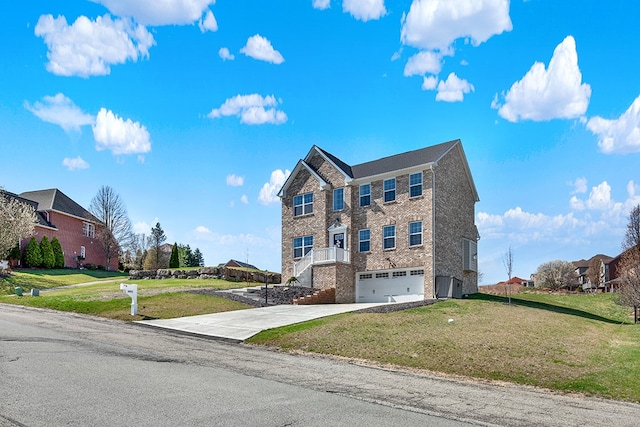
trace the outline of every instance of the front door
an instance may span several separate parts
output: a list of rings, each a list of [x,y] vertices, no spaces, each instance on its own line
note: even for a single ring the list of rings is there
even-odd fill
[[[336,247],[344,249],[344,233],[335,233],[337,234],[333,234],[333,246]]]

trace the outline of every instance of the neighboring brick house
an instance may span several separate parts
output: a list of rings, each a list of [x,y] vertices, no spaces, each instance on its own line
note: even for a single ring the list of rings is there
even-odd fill
[[[607,289],[606,283],[610,281],[610,263],[615,259],[611,257],[603,254],[596,254],[588,260],[582,259],[577,261],[573,261],[572,264],[574,265],[577,278],[578,285],[582,286],[583,290],[593,289],[595,290],[600,289],[604,291]],[[597,263],[599,271],[599,279],[597,284],[592,284],[589,277],[589,268],[592,262]]]
[[[50,241],[55,236],[59,241],[63,250],[65,261],[65,266],[75,268],[83,264],[90,264],[106,266],[106,257],[101,243],[96,237],[96,229],[100,223],[97,218],[58,189],[48,189],[21,193],[19,197],[29,202],[36,209],[38,221],[35,228],[35,237],[38,242],[46,235]],[[118,270],[118,257],[116,253],[111,259],[109,270]],[[29,239],[24,239],[18,244],[22,253],[25,249]]]
[[[299,161],[279,192],[282,203],[282,279],[296,277],[301,284],[322,289],[335,287],[337,303],[364,302],[410,301],[441,297],[456,297],[477,292],[477,241],[479,237],[475,222],[475,204],[479,199],[460,140],[449,142],[352,166],[314,145],[303,160]]]

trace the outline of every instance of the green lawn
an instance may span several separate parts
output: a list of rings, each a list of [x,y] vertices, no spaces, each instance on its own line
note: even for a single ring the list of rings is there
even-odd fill
[[[503,297],[478,294],[464,300],[450,300],[432,305],[389,314],[350,313],[265,331],[249,339],[253,343],[273,346],[292,351],[305,351],[365,360],[382,365],[392,365],[476,378],[506,381],[609,398],[640,402],[640,325],[634,325],[628,311],[614,303],[615,295],[573,295],[517,294],[512,297],[513,305],[507,305]]]
[[[248,284],[216,279],[177,279],[128,281],[128,274],[80,270],[22,270],[4,281],[6,289],[5,295],[0,295],[0,303],[6,303],[74,312],[125,320],[140,320],[146,318],[170,318],[250,308],[246,305],[215,296],[200,295],[183,292],[192,289],[229,289],[246,286]],[[122,292],[119,287],[120,283],[138,284],[138,316],[130,316],[131,299]],[[33,288],[40,289],[40,297],[31,297],[28,291]],[[14,290],[16,286],[23,287],[24,297],[16,296]],[[72,286],[95,281],[103,282],[88,285]],[[66,286],[59,289],[50,289]]]

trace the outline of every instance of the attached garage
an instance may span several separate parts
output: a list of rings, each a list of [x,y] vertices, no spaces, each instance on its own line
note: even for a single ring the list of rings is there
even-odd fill
[[[356,274],[356,302],[360,303],[383,302],[400,302],[419,301],[424,299],[424,268],[420,267],[407,268],[384,270],[360,272]]]

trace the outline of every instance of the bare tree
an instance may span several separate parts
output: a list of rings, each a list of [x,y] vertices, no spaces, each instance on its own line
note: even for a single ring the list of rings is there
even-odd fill
[[[535,275],[534,282],[535,286],[539,288],[544,288],[553,290],[557,290],[563,288],[570,288],[576,285],[577,281],[577,276],[574,265],[570,262],[561,260],[555,260],[541,264],[538,268]]]
[[[591,286],[591,289],[597,289],[602,283],[604,278],[602,270],[604,265],[602,259],[594,257],[589,261],[589,265],[587,269],[586,274],[587,279]]]
[[[159,222],[158,221],[151,230],[151,234],[148,238],[149,250],[145,262],[145,269],[156,269],[168,266],[168,257],[162,251],[162,245],[166,240],[166,236]]]
[[[132,235],[132,227],[125,205],[117,193],[110,186],[102,186],[91,201],[89,209],[92,214],[101,222],[101,227],[98,227],[97,234],[97,238],[102,245],[106,259],[106,268],[109,269],[112,258],[122,251],[130,242]]]
[[[508,294],[508,303],[511,304],[511,282],[513,270],[513,263],[514,257],[513,250],[511,246],[509,246],[503,257],[503,263],[505,267],[508,277],[507,287],[505,287],[505,290]],[[507,291],[508,288],[508,292]]]
[[[33,236],[35,227],[37,220],[34,207],[22,201],[17,197],[5,192],[0,188],[0,259],[4,259],[8,255],[12,248],[16,247],[20,239]]]
[[[638,320],[637,310],[640,305],[640,205],[636,205],[631,211],[629,217],[629,221],[623,241],[623,252],[620,270],[619,300],[621,304],[634,307],[634,322]]]

